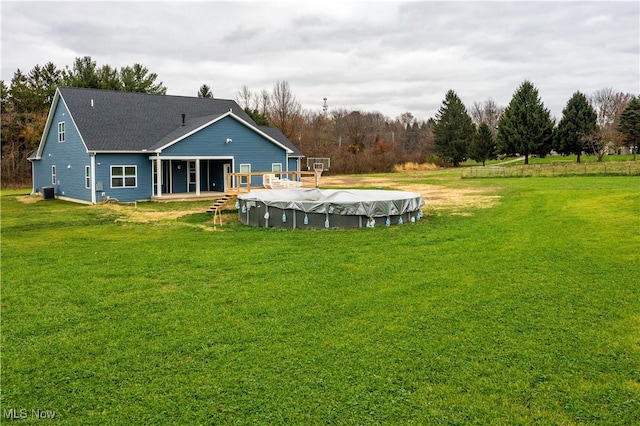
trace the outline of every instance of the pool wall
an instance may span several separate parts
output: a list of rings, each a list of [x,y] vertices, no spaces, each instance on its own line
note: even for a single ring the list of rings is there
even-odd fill
[[[396,191],[368,190],[335,191],[327,190],[294,190],[282,191],[272,190],[268,194],[263,191],[253,191],[238,197],[238,218],[242,224],[259,227],[275,227],[291,229],[300,228],[356,228],[394,225],[414,222],[422,217],[421,207],[425,204],[419,194]]]

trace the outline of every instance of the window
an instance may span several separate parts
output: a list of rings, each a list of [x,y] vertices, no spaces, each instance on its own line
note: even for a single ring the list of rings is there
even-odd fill
[[[251,173],[251,164],[240,164],[240,173]],[[245,186],[248,182],[248,176],[241,176],[240,179],[240,184]]]
[[[111,188],[130,188],[137,187],[137,166],[111,166]]]
[[[58,142],[65,142],[65,122],[59,122],[58,125]]]
[[[91,186],[91,179],[90,170],[90,166],[85,166],[85,186],[88,190]]]
[[[272,172],[281,172],[282,170],[282,164],[280,163],[272,163]],[[277,174],[277,175],[280,179],[282,176],[283,175]]]
[[[51,170],[52,184],[55,185],[56,185],[57,181],[56,172],[56,166],[54,165],[51,166]]]

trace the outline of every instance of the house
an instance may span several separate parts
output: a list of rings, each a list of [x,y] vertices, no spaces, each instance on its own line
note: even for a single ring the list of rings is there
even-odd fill
[[[302,154],[278,129],[258,126],[235,101],[229,100],[162,95],[63,87],[56,91],[39,147],[29,158],[32,165],[33,193],[53,192],[59,198],[95,204],[109,198],[127,201],[161,199],[169,194],[200,195],[204,192],[225,192],[229,173],[300,171]],[[249,182],[252,186],[262,185],[261,176],[242,177],[232,185],[242,186]]]

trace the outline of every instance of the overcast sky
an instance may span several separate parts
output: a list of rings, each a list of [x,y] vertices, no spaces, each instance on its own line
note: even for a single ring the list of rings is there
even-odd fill
[[[294,94],[305,110],[321,111],[324,97],[328,98],[329,107],[377,111],[392,119],[407,111],[424,120],[435,115],[448,89],[453,89],[468,107],[492,97],[498,105],[506,106],[519,85],[527,78],[537,87],[543,103],[557,119],[571,96],[577,89],[587,94],[605,88],[640,94],[640,1],[609,2],[538,2],[332,1],[314,1],[138,2],[2,2],[0,8],[2,30],[1,79],[8,84],[17,68],[28,73],[36,64],[54,63],[60,69],[73,64],[75,57],[90,56],[98,65],[125,66],[141,63],[159,76],[171,95],[195,96],[202,83],[211,87],[215,97],[233,99],[244,84],[252,91],[271,90],[278,80],[287,80]]]

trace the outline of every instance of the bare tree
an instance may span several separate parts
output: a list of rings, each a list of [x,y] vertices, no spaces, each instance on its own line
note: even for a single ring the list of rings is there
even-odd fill
[[[492,98],[489,98],[482,103],[475,102],[470,110],[470,115],[477,128],[481,123],[486,123],[491,131],[493,136],[496,137],[498,121],[506,108],[498,106]]]
[[[241,108],[246,109],[253,109],[252,104],[253,94],[245,84],[236,94],[235,100]]]
[[[605,88],[596,91],[588,98],[597,115],[597,123],[599,127],[604,127],[615,122],[628,103],[633,97],[633,95],[626,93],[616,92],[611,88]]]
[[[267,116],[270,106],[271,102],[271,98],[269,92],[264,89],[260,93],[256,95],[256,107],[262,115]]]
[[[271,97],[271,105],[268,116],[270,122],[282,132],[288,139],[292,141],[296,140],[296,131],[299,124],[301,112],[301,106],[293,94],[287,81],[278,81],[274,86]]]
[[[587,144],[590,150],[597,155],[599,160],[611,149],[615,151],[624,143],[624,139],[618,129],[619,117],[622,112],[633,97],[634,96],[628,93],[617,92],[610,88],[605,88],[593,92],[589,97],[589,101],[597,115],[598,137],[591,137]]]

